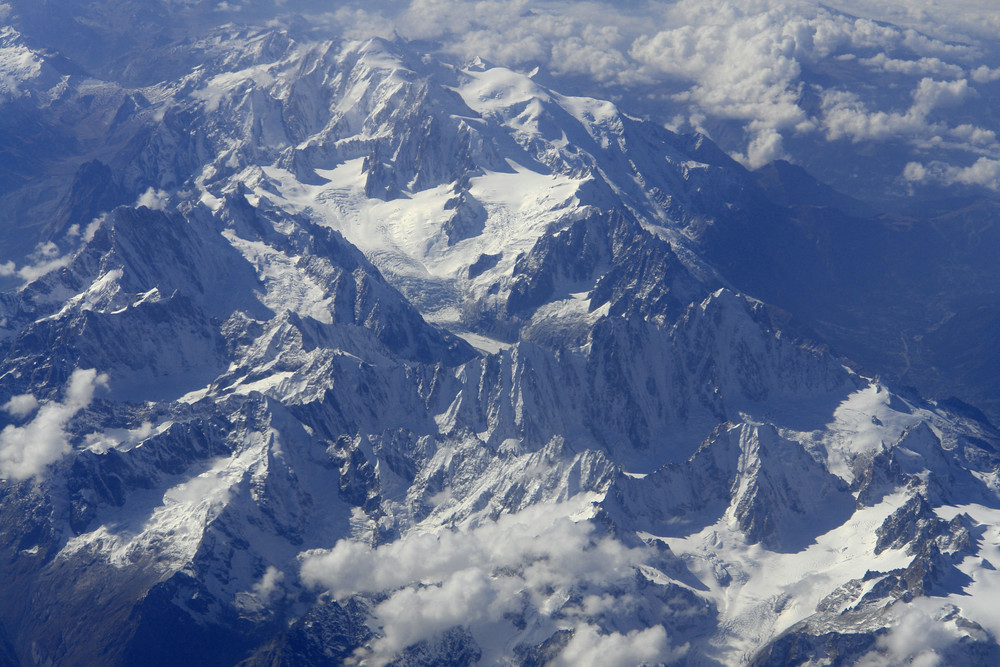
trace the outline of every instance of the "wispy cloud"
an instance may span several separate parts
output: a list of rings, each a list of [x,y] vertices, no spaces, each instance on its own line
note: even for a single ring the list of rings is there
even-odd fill
[[[151,435],[154,429],[152,423],[147,421],[142,423],[139,427],[132,429],[107,429],[101,432],[90,433],[85,436],[84,440],[90,450],[98,453],[102,453],[110,449],[124,445],[135,445]]]
[[[44,275],[68,265],[72,261],[73,253],[61,253],[59,247],[53,242],[49,241],[38,245],[33,253],[28,258],[29,262],[17,270],[17,275],[26,282],[30,282]]]
[[[48,241],[37,244],[33,251],[26,257],[27,261],[18,268],[13,261],[0,262],[0,277],[17,276],[28,283],[70,264],[78,251],[87,243],[92,241],[98,229],[106,217],[102,215],[90,222],[81,233],[79,224],[71,225],[65,235],[64,249],[68,245],[70,249],[64,251],[54,241]],[[163,200],[158,200],[159,195],[151,189],[136,205],[156,205],[158,201],[162,205]],[[154,198],[144,202],[143,198]]]

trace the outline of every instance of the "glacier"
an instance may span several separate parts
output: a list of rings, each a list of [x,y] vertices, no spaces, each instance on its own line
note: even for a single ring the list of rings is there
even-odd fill
[[[816,226],[704,135],[676,133],[604,99],[560,92],[536,72],[439,57],[406,38],[312,39],[308,30],[224,24],[209,30],[164,66],[175,75],[151,81],[74,68],[8,26],[0,36],[4,146],[31,121],[47,133],[24,132],[24,150],[39,159],[4,163],[2,200],[31,224],[3,226],[11,286],[0,294],[0,637],[0,664],[454,665],[823,664],[991,664],[1000,661],[1000,625],[990,605],[1000,581],[1000,433],[983,414],[959,401],[928,399],[843,356],[852,336],[819,342],[838,327],[802,304],[827,287],[857,288],[808,271],[796,292],[796,266],[840,256],[809,254]]]

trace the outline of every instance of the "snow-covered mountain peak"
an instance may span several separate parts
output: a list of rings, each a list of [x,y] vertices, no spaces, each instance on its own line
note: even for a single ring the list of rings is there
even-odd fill
[[[458,313],[505,297],[502,290],[516,263],[539,239],[591,214],[591,208],[623,207],[659,234],[686,244],[683,224],[668,223],[701,188],[691,183],[719,169],[697,161],[702,152],[695,141],[692,155],[684,154],[684,142],[663,130],[621,115],[609,102],[559,95],[536,84],[529,76],[498,67],[461,70],[414,57],[406,44],[376,40],[348,44],[338,52],[331,43],[299,49],[283,61],[210,77],[193,93],[202,105],[190,111],[204,113],[220,157],[194,170],[194,184],[210,204],[238,186],[246,188],[256,202],[262,197],[293,214],[303,214],[337,230],[366,253],[390,280],[434,320],[456,323],[467,318]],[[702,221],[713,212],[683,214]],[[494,298],[488,290],[499,282],[502,294]]]
[[[885,628],[905,627],[907,609],[942,621],[951,644],[996,656],[996,620],[977,600],[999,583],[994,572],[1000,434],[972,410],[921,399],[851,368],[783,312],[737,286],[732,268],[749,259],[766,275],[780,258],[758,239],[783,231],[789,212],[705,136],[675,134],[603,100],[562,93],[539,76],[481,62],[460,66],[405,40],[306,40],[285,29],[232,26],[211,29],[190,47],[205,57],[175,77],[141,89],[69,80],[63,107],[31,111],[87,119],[66,162],[67,178],[44,242],[0,268],[20,286],[0,295],[0,554],[10,568],[0,587],[0,651],[51,663],[369,664],[512,663],[721,664],[886,657]],[[791,236],[793,251],[830,240]],[[157,6],[159,11],[197,14],[204,6]]]

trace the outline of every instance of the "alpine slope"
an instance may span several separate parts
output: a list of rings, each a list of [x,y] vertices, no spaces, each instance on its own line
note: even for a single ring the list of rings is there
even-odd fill
[[[476,60],[449,61],[406,39],[306,39],[287,28],[224,25],[183,46],[199,63],[157,82],[103,78],[5,28],[0,38],[0,101],[4,152],[1,198],[21,223],[7,228],[9,288],[0,295],[0,665],[654,665],[997,664],[1000,660],[995,602],[1000,586],[1000,434],[980,412],[960,402],[925,399],[843,356],[792,310],[765,301],[778,282],[794,283],[779,245],[753,241],[795,225],[795,211],[704,135],[676,133],[605,100],[560,93],[545,76]]]

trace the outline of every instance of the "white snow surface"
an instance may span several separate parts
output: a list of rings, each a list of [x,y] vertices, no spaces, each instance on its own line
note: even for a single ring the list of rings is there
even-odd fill
[[[782,553],[769,550],[757,544],[748,544],[731,517],[725,516],[717,523],[685,538],[659,538],[684,560],[702,583],[709,589],[706,595],[716,603],[724,630],[713,642],[719,658],[726,664],[735,664],[773,637],[815,612],[817,604],[844,582],[861,577],[868,571],[886,571],[905,566],[912,558],[901,550],[884,552],[874,557],[875,529],[907,498],[900,493],[873,507],[860,509],[844,524],[818,537],[814,543],[797,553]]]
[[[575,209],[574,194],[582,181],[564,176],[542,174],[510,161],[511,173],[491,172],[470,178],[469,193],[484,206],[488,215],[482,234],[449,246],[441,228],[450,216],[444,207],[453,194],[449,186],[443,185],[388,202],[365,197],[363,185],[362,158],[347,161],[333,170],[316,170],[328,182],[315,186],[301,183],[289,172],[273,167],[263,169],[278,194],[258,188],[254,192],[296,212],[303,212],[338,231],[364,252],[375,265],[406,292],[405,284],[410,281],[466,286],[468,268],[482,255],[503,254],[500,262],[473,280],[468,287],[473,294],[480,295],[501,276],[509,274],[518,255],[529,250],[537,239]],[[424,305],[424,314],[433,321],[454,323],[453,304],[431,302]]]
[[[515,342],[468,328],[466,305],[509,290],[515,265],[544,236],[583,218],[607,195],[641,217],[640,225],[683,240],[683,229],[669,227],[672,213],[635,193],[647,191],[631,161],[625,125],[613,103],[551,92],[528,76],[500,67],[451,69],[453,96],[428,97],[445,125],[473,146],[462,178],[429,174],[448,148],[418,144],[425,129],[391,116],[411,101],[425,102],[417,74],[377,41],[344,48],[358,58],[323,82],[339,93],[324,101],[307,96],[322,58],[343,57],[301,47],[281,61],[190,75],[189,99],[218,128],[221,148],[185,184],[218,222],[228,213],[226,196],[245,192],[248,203],[266,211],[277,206],[279,221],[254,238],[236,223],[220,230],[253,283],[239,286],[261,307],[253,313],[235,312],[226,323],[226,339],[217,345],[201,329],[179,330],[190,368],[165,370],[170,398],[130,405],[132,422],[90,402],[59,417],[54,463],[74,448],[98,469],[110,460],[147,476],[149,485],[129,489],[122,505],[94,501],[96,516],[66,540],[55,558],[66,563],[99,560],[121,571],[137,571],[151,584],[183,571],[202,578],[216,607],[228,605],[244,619],[270,619],[289,597],[288,614],[303,614],[304,599],[323,591],[340,601],[369,595],[371,626],[381,632],[358,651],[371,664],[386,664],[419,640],[433,640],[459,625],[472,635],[486,664],[504,663],[521,643],[538,647],[557,631],[571,631],[554,664],[645,664],[707,658],[739,665],[778,634],[816,613],[817,603],[847,581],[908,566],[914,556],[905,547],[874,554],[877,529],[916,493],[932,496],[931,477],[960,468],[956,453],[982,433],[968,423],[926,402],[903,399],[881,383],[857,376],[820,353],[804,352],[763,329],[748,314],[755,301],[723,288],[698,297],[675,323],[612,329],[611,304],[591,309],[590,285],[570,287],[541,303]],[[376,308],[351,329],[334,322],[335,294],[303,268],[311,245],[295,244],[304,229],[297,215],[344,235],[434,324],[446,325],[480,353],[457,367],[397,359],[361,325],[383,323]],[[973,552],[957,565],[973,582],[944,596],[920,601],[912,613],[895,608],[898,629],[915,627],[951,605],[999,637],[993,604],[1000,589],[1000,511],[976,502],[934,509],[945,520],[966,512],[982,528]],[[55,304],[31,325],[57,325],[79,315],[141,318],[146,309],[176,304],[180,297],[158,286],[127,294],[128,266],[95,264],[81,288],[49,275],[37,302]],[[682,484],[650,491],[653,511],[678,511],[659,519],[676,533],[639,530],[631,517],[613,512],[620,489],[649,487],[690,463],[735,473],[717,514],[701,525],[681,524],[681,511],[708,513],[712,508],[685,506],[704,489],[724,487],[729,479],[686,479]],[[806,499],[805,508],[750,507],[764,521],[796,513],[793,529],[812,522],[826,531],[787,553],[752,541],[740,524],[744,503]],[[231,429],[224,454],[208,434],[208,453],[157,467],[182,423],[225,418]],[[374,145],[402,149],[416,141],[428,169],[405,183],[376,182]],[[896,480],[873,506],[862,506],[857,488],[873,459],[890,453],[918,473]],[[292,145],[271,104],[288,100],[301,84],[318,120]],[[15,46],[0,47],[0,95],[36,72]],[[452,235],[457,199],[466,197],[483,210],[466,233]],[[3,409],[23,421],[41,404],[31,393],[14,395]],[[961,479],[986,494],[997,489],[997,472],[977,469]],[[685,178],[709,178],[696,161],[675,165],[669,152],[656,157]],[[160,377],[122,366],[124,388],[154,386]],[[223,304],[230,294],[195,297],[183,313],[198,321],[203,303]],[[652,442],[641,452],[625,436],[652,424]],[[292,155],[316,150],[307,179],[298,174]],[[767,400],[739,394],[745,383],[770,382]],[[62,431],[78,412],[84,428],[71,443]],[[385,198],[365,194],[371,183],[401,188]],[[837,508],[808,500],[821,492],[843,501]],[[485,255],[498,259],[470,278],[470,270]],[[541,342],[585,335],[552,351]],[[872,660],[897,650],[891,634]],[[960,624],[946,620],[950,640],[962,635]],[[670,633],[691,618],[691,637]],[[589,413],[624,403],[629,409]],[[677,253],[694,266],[687,247]]]

